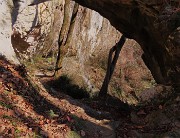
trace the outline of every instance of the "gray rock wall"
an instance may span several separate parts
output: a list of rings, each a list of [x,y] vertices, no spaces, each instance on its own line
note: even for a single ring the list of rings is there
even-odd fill
[[[63,4],[61,0],[55,0],[44,2],[42,2],[46,0],[43,0],[39,1],[44,3],[37,4],[39,3],[35,1],[32,6],[30,1],[23,1],[15,3],[15,8],[13,14],[13,30],[14,30],[12,39],[14,48],[16,49],[17,53],[21,55],[23,52],[25,56],[30,56],[30,57],[35,53],[38,46],[40,42],[43,42],[51,30],[52,28],[54,17],[54,13],[57,5]]]
[[[11,14],[13,6],[13,4],[11,0],[6,0],[8,1],[2,0],[0,0],[0,55],[1,55],[5,56],[8,60],[12,62],[12,63],[19,64],[19,62],[16,57],[14,50],[12,46],[11,41],[12,26],[11,21],[12,21]]]

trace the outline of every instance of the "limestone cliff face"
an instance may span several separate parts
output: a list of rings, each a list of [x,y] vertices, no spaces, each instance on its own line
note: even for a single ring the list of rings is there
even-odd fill
[[[15,1],[14,4],[14,8],[12,14],[12,21],[13,29],[12,42],[15,49],[21,54],[24,52],[26,54],[31,55],[36,52],[37,46],[38,48],[39,43],[43,42],[51,30],[53,24],[54,18],[54,13],[56,9],[56,6],[61,4],[63,2],[58,0],[52,0],[54,1],[49,1],[38,4],[37,2],[32,4],[31,1]]]
[[[1,43],[0,50],[0,55],[1,55],[5,56],[8,60],[15,64],[20,64],[17,58],[11,43],[12,25],[17,21],[17,17],[20,12],[26,7],[29,5],[38,4],[47,1],[47,0],[11,0],[0,0],[0,36],[0,45]],[[19,27],[18,29],[20,29]]]
[[[15,64],[19,64],[19,62],[16,57],[14,50],[11,44],[11,15],[13,4],[11,0],[3,1],[5,0],[0,0],[0,55],[2,55],[9,59],[9,60],[14,62]]]

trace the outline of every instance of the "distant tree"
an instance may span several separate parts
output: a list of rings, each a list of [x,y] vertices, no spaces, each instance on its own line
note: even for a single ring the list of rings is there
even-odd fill
[[[107,94],[108,90],[108,86],[113,73],[118,59],[120,52],[126,40],[125,36],[123,35],[122,35],[118,43],[110,49],[109,53],[108,62],[106,75],[103,82],[102,86],[99,93],[99,97],[105,97]],[[114,57],[113,55],[114,52]]]

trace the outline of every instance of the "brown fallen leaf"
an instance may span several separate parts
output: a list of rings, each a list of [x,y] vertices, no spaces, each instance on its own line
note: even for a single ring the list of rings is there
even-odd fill
[[[71,122],[71,118],[68,116],[66,117],[69,122]]]
[[[136,126],[136,128],[140,129],[144,128],[144,126]]]
[[[145,111],[143,110],[141,110],[137,112],[137,115],[146,115]]]

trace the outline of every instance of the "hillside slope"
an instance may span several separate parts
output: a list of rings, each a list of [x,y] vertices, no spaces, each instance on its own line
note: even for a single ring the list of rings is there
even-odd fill
[[[91,138],[113,138],[120,137],[118,138],[133,137],[137,138],[142,137],[170,137],[177,138],[180,136],[179,132],[180,128],[179,115],[180,117],[180,98],[178,94],[171,94],[168,96],[163,97],[164,93],[160,93],[159,97],[154,97],[147,105],[147,101],[140,106],[130,107],[116,99],[109,97],[105,100],[99,99],[90,99],[76,100],[69,96],[59,91],[51,85],[45,88],[41,82],[48,80],[54,82],[53,78],[49,77],[40,78],[29,72],[23,67],[17,67],[8,63],[2,56],[0,59],[0,129],[0,135],[2,138],[25,137],[44,137],[55,138],[53,137],[64,138],[84,137]],[[168,88],[163,90],[168,91]]]

